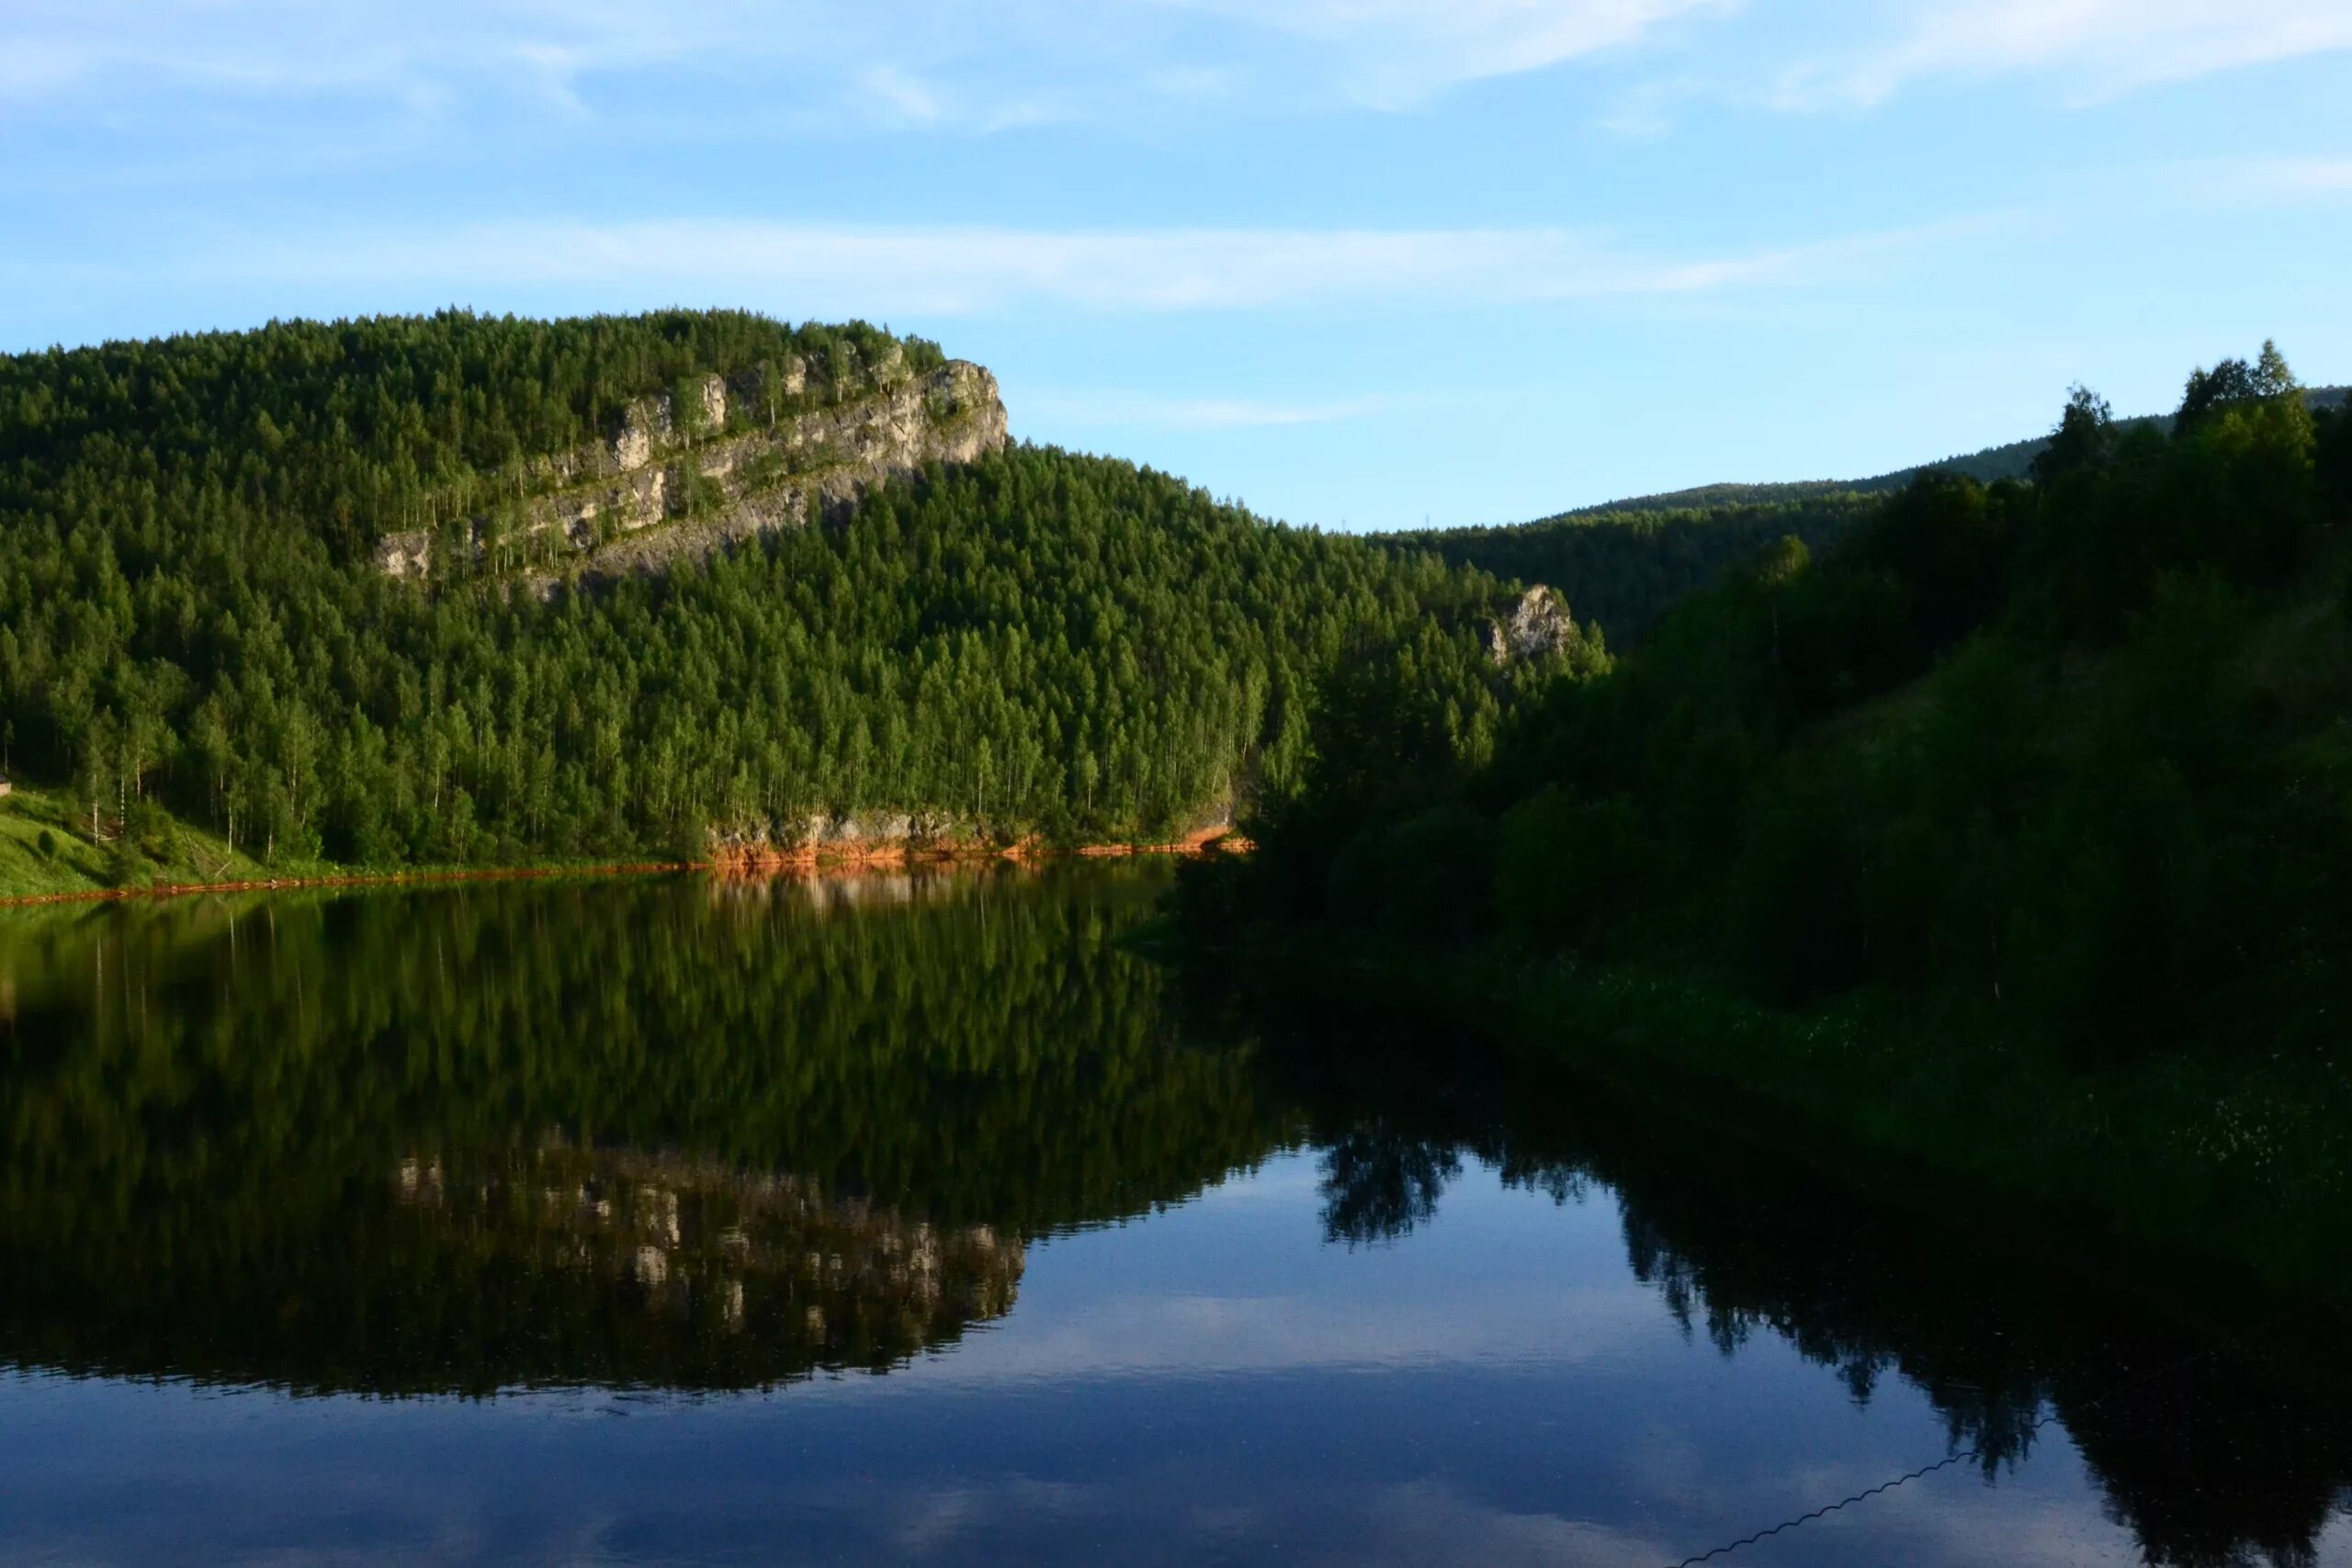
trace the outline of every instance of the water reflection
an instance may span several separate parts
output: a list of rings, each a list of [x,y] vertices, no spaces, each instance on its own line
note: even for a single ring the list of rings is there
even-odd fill
[[[1116,1519],[1136,1559],[1248,1558],[1306,1542],[1329,1559],[1453,1557],[1523,1537],[1530,1561],[1644,1562],[1708,1547],[1950,1451],[1970,1450],[1995,1499],[2068,1497],[2048,1461],[2078,1450],[2101,1509],[2154,1565],[2316,1564],[2343,1541],[2352,1442],[2337,1319],[2092,1264],[2100,1249],[1870,1205],[1709,1122],[1504,1071],[1464,1050],[1430,1075],[1371,1021],[1173,995],[1170,977],[1114,946],[1158,890],[1149,867],[793,882],[523,885],[26,912],[0,923],[0,1360],[36,1374],[263,1386],[270,1411],[320,1411],[372,1463],[378,1451],[341,1395],[492,1395],[528,1390],[749,1392],[851,1371],[889,1372],[869,1403],[793,1385],[779,1427],[755,1400],[695,1405],[695,1433],[723,1428],[766,1485],[787,1458],[808,1492],[782,1517],[812,1555],[894,1560],[923,1553],[813,1499],[895,1465],[909,1496],[989,1498],[1000,1535],[935,1520],[938,1555],[1092,1559]],[[454,1469],[540,1474],[548,1454],[491,1424],[463,1426]],[[684,1418],[673,1439],[639,1438],[628,1461],[695,1485]],[[187,1532],[207,1488],[252,1480],[258,1462],[190,1487],[158,1539]],[[1931,1413],[1937,1430],[1835,1423],[1853,1407]],[[0,1458],[29,1468],[56,1448],[0,1419]],[[60,1527],[23,1549],[124,1558]],[[1910,1562],[2007,1561],[1997,1550],[1914,1544]],[[1829,1537],[1756,1562],[1839,1562]],[[111,1416],[96,1447],[166,1406]],[[639,1542],[638,1555],[684,1555],[675,1536]],[[1268,1494],[1327,1503],[1277,1517]]]
[[[1174,1202],[1282,1142],[1240,1052],[1178,1048],[1163,1035],[1157,971],[1115,953],[1105,934],[1149,901],[1148,881],[1006,872],[989,877],[894,874],[813,883],[498,886],[372,895],[124,906],[46,913],[4,928],[0,992],[14,996],[0,1098],[0,1355],[22,1366],[277,1384],[301,1392],[441,1393],[584,1382],[717,1389],[763,1386],[826,1369],[885,1369],[1011,1309],[1030,1237]]]
[[[2352,1351],[2342,1314],[2326,1303],[2237,1299],[2213,1282],[2118,1275],[2084,1258],[2048,1258],[1987,1232],[1983,1215],[1941,1224],[1910,1207],[1877,1209],[1723,1126],[1663,1118],[1589,1085],[1534,1084],[1464,1055],[1432,1077],[1422,1041],[1407,1053],[1384,1048],[1376,1023],[1332,1051],[1327,1027],[1281,1026],[1294,1048],[1270,1056],[1290,1093],[1313,1107],[1328,1236],[1350,1246],[1406,1236],[1443,1212],[1445,1189],[1469,1164],[1494,1167],[1505,1183],[1568,1201],[1600,1188],[1617,1194],[1628,1263],[1688,1334],[1734,1359],[1761,1336],[1774,1337],[1834,1373],[1863,1406],[1890,1377],[1923,1393],[1942,1419],[1951,1452],[1971,1452],[1987,1483],[2017,1472],[2052,1425],[2063,1426],[2149,1564],[2182,1568],[2302,1568],[2318,1562],[2321,1537],[2352,1507]]]
[[[466,1371],[443,1369],[466,1386],[638,1381],[682,1389],[767,1386],[818,1370],[885,1370],[959,1337],[967,1325],[1001,1316],[1012,1307],[1025,1258],[1024,1243],[981,1224],[941,1227],[858,1198],[839,1199],[797,1175],[752,1172],[679,1155],[576,1147],[554,1134],[540,1149],[486,1160],[413,1156],[401,1161],[395,1190],[401,1211],[378,1246],[412,1257],[463,1237],[469,1265],[433,1292],[432,1311],[481,1326]]]

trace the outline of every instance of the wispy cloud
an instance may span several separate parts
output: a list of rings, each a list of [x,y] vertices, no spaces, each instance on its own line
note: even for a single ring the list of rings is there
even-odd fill
[[[2285,157],[2237,161],[2228,168],[2235,188],[2278,196],[2326,196],[2352,194],[2352,158]]]
[[[422,93],[491,104],[524,91],[590,98],[584,85],[621,73],[759,80],[881,121],[988,130],[1004,124],[1006,101],[1030,106],[1012,122],[1090,112],[1125,117],[1155,104],[1217,102],[1262,109],[1344,102],[1402,108],[1465,81],[1525,72],[1640,41],[1677,17],[1730,9],[1738,0],[1006,0],[983,7],[960,0],[707,0],[684,7],[600,0],[415,0],[395,10],[356,0],[17,0],[0,18],[0,106],[21,113],[82,102],[101,89],[119,105],[158,91],[215,96],[332,95],[410,101]]]
[[[748,49],[771,57],[793,36],[797,17],[812,8],[795,0],[718,0],[688,8],[626,5],[615,0],[583,0],[560,6],[535,0],[421,0],[395,11],[361,0],[16,0],[0,22],[0,56],[18,62],[5,80],[17,99],[81,87],[103,73],[111,92],[134,82],[208,85],[253,92],[306,92],[390,84],[439,71],[494,73],[518,60],[574,73],[653,65]]]
[[[874,67],[865,73],[865,85],[876,102],[887,107],[901,119],[918,125],[934,124],[943,117],[944,106],[938,93],[930,85],[899,67],[885,64]]]
[[[1655,129],[1678,97],[1699,96],[1793,108],[1876,105],[1921,82],[2046,72],[2079,98],[2352,47],[2352,3],[2326,0],[1840,0],[1751,7],[1743,0],[699,0],[690,6],[610,0],[415,0],[398,7],[353,0],[13,0],[0,11],[0,118],[179,133],[208,112],[272,99],[326,107],[345,135],[373,114],[397,126],[426,112],[446,119],[504,118],[521,130],[550,103],[573,118],[697,88],[728,120],[980,133],[1046,121],[1272,113],[1342,105],[1410,109],[1464,84],[1594,59],[1638,62],[1603,84],[1601,118],[1638,132]]]
[[[1652,39],[1665,24],[1691,14],[1730,12],[1739,0],[1170,0],[1173,4],[1312,40],[1319,55],[1335,68],[1338,86],[1357,102],[1389,107],[1408,107],[1457,83],[1521,73]]]
[[[1021,397],[1023,412],[1064,427],[1204,431],[1300,427],[1345,422],[1385,412],[1394,406],[1394,399],[1368,397],[1336,401],[1285,402],[1254,400],[1168,397],[1114,389],[1079,389],[1048,388],[1025,389]]]
[[[2335,202],[2352,196],[2352,158],[2324,155],[2257,155],[2199,159],[2151,166],[2144,176],[2154,194],[2189,200],[2199,207],[2290,207]]]
[[[1912,250],[1999,221],[1984,220],[1724,254],[1687,256],[1645,254],[1600,232],[1556,230],[1193,230],[1053,231],[980,227],[852,227],[735,220],[680,220],[598,224],[567,221],[497,223],[449,230],[239,236],[212,246],[194,239],[176,247],[178,276],[193,282],[268,282],[447,290],[447,298],[480,299],[503,290],[738,301],[792,313],[944,317],[999,313],[1035,305],[1097,312],[1135,313],[1257,310],[1333,310],[1404,305],[1425,310],[1580,300],[1701,297],[1740,289],[1798,288],[1870,278]]]
[[[2134,88],[2352,48],[2352,6],[2340,0],[1934,0],[1909,7],[1891,37],[1828,51],[1787,69],[1776,85],[1772,99],[1782,107],[1806,108],[1833,104],[1873,105],[1922,80],[2064,72],[2080,100],[2092,101]]]

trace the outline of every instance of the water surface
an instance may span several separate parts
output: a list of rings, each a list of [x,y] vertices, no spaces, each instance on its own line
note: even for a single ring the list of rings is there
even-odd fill
[[[1434,1078],[1408,1072],[1348,1027],[1204,1009],[1115,944],[1159,885],[1148,866],[733,885],[688,879],[466,886],[21,912],[0,924],[0,1562],[1671,1563],[1959,1454],[1958,1461],[1729,1557],[1758,1564],[2352,1563],[2352,1423],[2311,1325],[2194,1319],[2150,1289],[1853,1200],[1715,1134],[1463,1061]]]

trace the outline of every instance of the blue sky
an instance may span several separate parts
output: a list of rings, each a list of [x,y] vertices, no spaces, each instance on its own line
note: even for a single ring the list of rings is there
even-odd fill
[[[2169,407],[2188,367],[2277,338],[2309,382],[2352,379],[2352,0],[9,0],[0,18],[0,348],[451,304],[529,313],[717,304],[916,330],[1001,373],[1018,435],[1146,460],[1287,520],[1353,527],[1518,520],[1609,497],[1707,481],[1856,476],[2043,429],[2076,378],[2133,412]]]

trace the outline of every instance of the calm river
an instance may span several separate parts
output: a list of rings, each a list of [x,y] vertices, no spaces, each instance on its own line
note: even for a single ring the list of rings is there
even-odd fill
[[[1465,1065],[1436,1093],[1334,1028],[1234,1021],[1114,942],[1150,906],[1164,868],[1074,867],[734,886],[688,879],[507,884],[0,912],[0,1562],[797,1562],[1672,1564],[1943,1461],[1943,1468],[1713,1561],[1761,1564],[2352,1564],[2352,1431],[2343,1379],[2247,1327],[2196,1329],[2140,1290],[1858,1204],[1696,1132]]]

